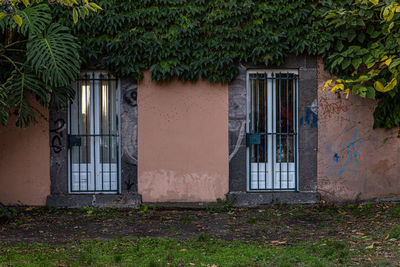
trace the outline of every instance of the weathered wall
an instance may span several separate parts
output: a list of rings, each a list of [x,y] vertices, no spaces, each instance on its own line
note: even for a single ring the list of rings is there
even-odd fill
[[[49,131],[49,124],[48,119],[49,115],[47,110],[37,106],[45,118],[37,116],[38,123],[22,129],[16,127],[15,122],[11,119],[7,127],[0,126],[0,202],[9,205],[45,205],[46,198],[50,192],[50,168]]]
[[[228,86],[201,81],[194,83],[184,83],[176,81],[160,84],[152,81],[149,73],[145,73],[144,79],[138,84],[138,191],[142,196],[143,202],[195,202],[200,201],[209,202],[214,201],[218,198],[223,198],[228,191],[228,157]]]
[[[318,60],[318,67],[318,167],[318,189],[324,199],[331,201],[345,201],[366,200],[400,195],[400,139],[396,138],[398,129],[389,130],[379,129],[373,129],[373,112],[376,105],[375,101],[366,99],[356,96],[338,98],[335,94],[328,91],[322,92],[323,83],[330,78],[329,74],[324,71],[322,61]],[[390,138],[385,142],[385,138]]]
[[[120,108],[121,128],[120,126],[121,136],[121,186],[122,192],[137,192],[137,141],[137,117],[138,113],[137,106],[137,85],[136,81],[130,78],[124,78],[120,80],[121,84],[120,88],[121,104]]]

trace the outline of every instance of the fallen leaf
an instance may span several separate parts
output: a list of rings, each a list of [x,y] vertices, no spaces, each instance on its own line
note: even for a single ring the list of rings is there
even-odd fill
[[[374,248],[374,244],[370,244],[372,245],[366,247],[365,249],[373,249]]]

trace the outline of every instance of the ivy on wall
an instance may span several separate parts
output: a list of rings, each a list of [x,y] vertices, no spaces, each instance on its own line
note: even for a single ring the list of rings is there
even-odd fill
[[[277,0],[273,1],[259,0],[143,0],[139,1],[119,0],[101,0],[96,2],[104,9],[100,14],[91,15],[85,20],[79,21],[73,30],[80,40],[84,67],[106,68],[117,76],[129,76],[140,79],[144,70],[150,70],[153,79],[157,81],[168,81],[176,77],[183,81],[193,81],[200,79],[224,83],[232,81],[238,74],[238,65],[242,63],[263,64],[274,68],[282,64],[288,56],[304,54],[323,56],[326,68],[332,73],[347,77],[352,74],[355,63],[350,58],[361,51],[350,51],[357,45],[362,52],[371,50],[371,34],[366,30],[372,26],[378,30],[379,22],[364,20],[356,16],[340,17],[343,11],[356,12],[357,4],[369,5],[369,0],[323,0],[317,1],[297,0]],[[400,104],[395,96],[397,91],[393,91],[390,96],[368,88],[365,90],[351,90],[360,96],[380,99],[378,107],[375,112],[375,126],[390,128],[400,125],[400,115],[392,112],[399,110]],[[72,27],[71,19],[59,8],[56,12],[61,22]],[[336,12],[338,21],[345,22],[338,26],[330,22],[335,16],[325,17]],[[368,13],[361,16],[368,17]]]
[[[325,29],[333,35],[336,44],[325,58],[326,68],[331,72],[340,76],[327,82],[325,86],[335,92],[340,91],[354,94],[373,99],[380,99],[374,113],[374,127],[380,127],[391,128],[400,126],[400,93],[399,89],[400,75],[400,5],[397,0],[355,0],[351,5],[330,10],[325,17],[328,23]]]
[[[316,5],[314,1],[304,1],[280,0],[276,1],[246,0],[159,0],[128,1],[104,0],[97,3],[104,9],[101,13],[79,22],[74,29],[82,44],[81,54],[87,64],[99,63],[119,76],[131,76],[139,78],[141,71],[149,69],[156,81],[167,81],[177,76],[181,80],[185,81],[189,80],[206,79],[212,82],[229,82],[237,76],[239,63],[265,64],[269,66],[280,66],[288,55],[308,54],[312,55],[329,50],[331,37],[322,30],[324,23],[321,16],[327,9],[327,4]]]

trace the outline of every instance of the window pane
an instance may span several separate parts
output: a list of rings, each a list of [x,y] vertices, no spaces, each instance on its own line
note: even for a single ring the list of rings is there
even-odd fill
[[[71,154],[73,164],[74,163],[90,163],[90,155],[91,151],[90,138],[86,136],[91,133],[91,111],[92,113],[91,104],[91,86],[90,81],[86,80],[79,80],[73,85],[76,93],[75,98],[71,106],[71,119],[70,117],[71,125],[71,135],[79,135],[81,139],[81,145],[73,148]]]
[[[280,73],[282,74],[277,74],[277,79],[275,83],[276,87],[276,99],[275,97],[276,105],[276,129],[277,133],[276,138],[276,162],[294,162],[294,111],[295,107],[294,94],[294,82],[295,82],[293,74],[284,74]]]
[[[250,85],[251,103],[252,101],[250,119],[251,123],[250,128],[252,132],[260,134],[261,143],[258,145],[252,145],[251,162],[267,162],[268,158],[268,146],[267,137],[268,127],[267,114],[268,110],[267,83],[267,74],[263,73],[259,73],[255,74],[250,74]]]
[[[111,78],[107,76],[101,76],[100,75],[101,79],[99,83],[99,99],[100,121],[100,132],[102,136],[100,136],[100,151],[101,149],[100,161],[103,163],[117,163],[116,138],[117,131],[116,116],[116,80],[108,80]]]

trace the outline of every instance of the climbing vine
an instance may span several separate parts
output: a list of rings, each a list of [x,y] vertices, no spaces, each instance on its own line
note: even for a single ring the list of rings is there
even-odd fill
[[[156,81],[167,81],[177,77],[182,81],[206,79],[212,82],[229,82],[238,75],[238,64],[247,62],[272,66],[280,66],[289,55],[310,54],[314,55],[329,48],[329,35],[323,31],[323,13],[327,11],[327,5],[316,5],[314,1],[302,0],[298,1],[286,0],[273,1],[257,0],[161,0],[126,1],[105,0],[97,2],[104,10],[101,14],[79,22],[75,28],[75,32],[80,38],[82,45],[81,55],[87,65],[100,64],[117,74],[124,76],[128,75],[139,78],[143,70],[149,70]]]
[[[383,1],[377,0],[355,0],[351,5],[330,10],[325,17],[328,22],[326,28],[334,37],[334,45],[325,58],[325,65],[330,72],[340,76],[326,82],[324,89],[329,88],[334,92],[345,92],[347,96],[351,93],[365,97],[379,100],[378,105],[374,113],[374,127],[380,127],[391,128],[400,126],[400,94],[399,90],[400,70],[400,6],[398,1],[390,0]]]
[[[71,20],[69,11],[58,6],[53,7],[53,12],[56,21],[72,28],[72,34],[78,37],[83,68],[104,68],[119,76],[129,76],[140,79],[143,71],[150,70],[155,81],[168,81],[176,77],[183,81],[193,81],[200,79],[225,83],[232,81],[238,74],[238,66],[244,63],[261,64],[273,67],[281,65],[288,56],[304,54],[322,56],[327,69],[338,77],[326,84],[333,91],[357,94],[363,97],[379,99],[379,104],[374,114],[376,127],[391,128],[400,125],[400,108],[397,72],[400,62],[397,56],[399,52],[399,6],[395,0],[322,0],[318,1],[302,0],[295,1],[289,0],[266,1],[262,0],[143,0],[139,1],[119,0],[101,0],[96,2],[103,10],[99,13],[88,15],[85,20]]]

